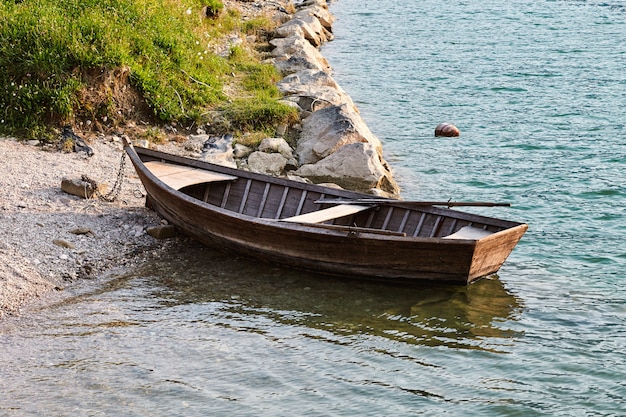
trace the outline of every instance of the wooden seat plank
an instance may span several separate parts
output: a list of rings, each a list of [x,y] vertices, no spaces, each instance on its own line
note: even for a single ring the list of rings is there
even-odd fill
[[[450,235],[443,237],[445,239],[458,239],[475,240],[479,240],[484,237],[491,235],[493,232],[478,228],[470,226],[465,226],[460,229],[456,232]]]
[[[350,204],[343,205],[338,205],[317,211],[282,219],[279,219],[282,221],[298,223],[319,223],[333,219],[350,215],[372,208],[373,206],[356,205]]]
[[[167,185],[174,189],[179,190],[190,185],[209,182],[224,181],[231,181],[238,178],[235,176],[229,175],[195,168],[155,161],[145,162],[145,166],[156,176]]]

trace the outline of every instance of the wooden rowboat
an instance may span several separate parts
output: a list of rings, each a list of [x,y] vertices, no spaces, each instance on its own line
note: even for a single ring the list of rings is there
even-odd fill
[[[390,281],[425,280],[466,284],[480,278],[497,272],[527,229],[526,224],[485,217],[427,203],[375,198],[371,195],[293,181],[221,166],[126,144],[125,148],[147,193],[146,204],[184,233],[208,245],[227,249],[268,262],[337,276],[381,279]]]

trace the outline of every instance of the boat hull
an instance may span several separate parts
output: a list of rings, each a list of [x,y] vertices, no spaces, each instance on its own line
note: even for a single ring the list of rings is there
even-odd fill
[[[167,186],[146,168],[141,158],[132,147],[127,147],[127,151],[147,192],[147,205],[184,233],[207,245],[230,250],[267,262],[336,276],[394,281],[432,281],[465,284],[498,271],[528,227],[524,224],[512,224],[504,230],[497,231],[482,239],[447,239],[443,237],[407,237],[405,233],[396,233],[359,227],[312,224],[294,224],[279,219],[249,216],[210,204]],[[327,189],[324,194],[342,197],[363,197],[363,194]],[[138,149],[144,157],[165,159],[168,155],[146,150]],[[231,174],[250,175],[236,170],[213,167]],[[181,163],[180,157],[172,157],[171,162]],[[288,184],[296,188],[299,183]]]

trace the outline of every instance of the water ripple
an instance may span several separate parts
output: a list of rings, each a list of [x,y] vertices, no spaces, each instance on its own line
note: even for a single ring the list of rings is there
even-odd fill
[[[513,208],[475,209],[480,214],[528,221],[530,229],[497,276],[466,287],[393,287],[327,278],[264,266],[181,241],[172,254],[128,275],[94,283],[35,312],[0,322],[0,414],[15,415],[282,415],[522,415],[526,416],[621,415],[626,396],[626,368],[622,352],[626,339],[626,291],[623,282],[626,265],[623,226],[626,213],[626,143],[624,134],[626,30],[622,1],[567,0],[532,2],[525,0],[472,2],[341,0],[331,6],[339,18],[334,29],[336,40],[323,48],[334,69],[334,77],[357,103],[366,122],[380,138],[406,198],[430,200],[487,200],[512,202]],[[433,138],[434,126],[444,121],[456,124],[462,131],[460,138]]]

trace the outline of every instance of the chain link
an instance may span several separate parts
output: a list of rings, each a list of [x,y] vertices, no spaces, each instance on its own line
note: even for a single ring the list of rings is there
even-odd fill
[[[120,165],[115,184],[113,186],[110,192],[105,195],[101,194],[98,188],[96,181],[90,178],[86,174],[81,176],[82,181],[87,182],[94,191],[96,195],[101,201],[110,202],[115,201],[118,197],[122,189],[123,179],[124,181],[125,173],[126,154],[124,151],[121,158]]]

